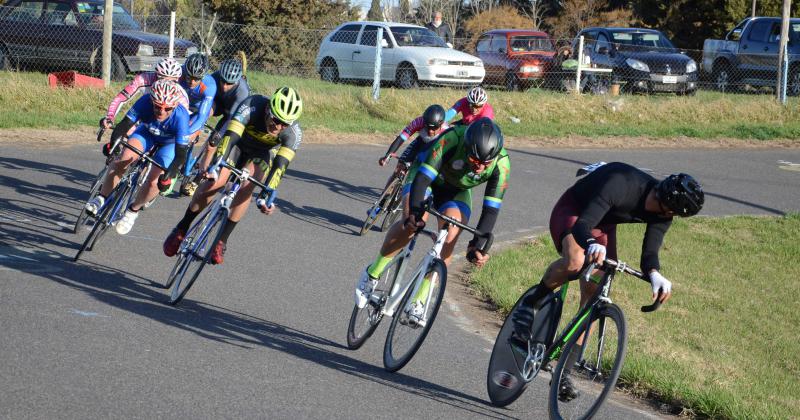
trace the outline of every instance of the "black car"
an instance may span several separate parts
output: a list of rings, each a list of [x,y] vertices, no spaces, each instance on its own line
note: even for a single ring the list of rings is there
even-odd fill
[[[584,36],[584,54],[589,56],[588,61],[594,66],[613,69],[612,80],[621,83],[623,91],[648,93],[657,92],[673,92],[680,95],[692,95],[696,92],[698,79],[698,67],[696,62],[676,48],[664,34],[657,30],[636,28],[605,28],[595,27],[582,30],[572,43],[573,51],[576,51],[580,36]]]

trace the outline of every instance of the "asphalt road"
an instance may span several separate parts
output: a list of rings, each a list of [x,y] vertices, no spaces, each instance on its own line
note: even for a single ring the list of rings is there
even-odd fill
[[[188,199],[162,199],[138,219],[133,231],[124,238],[110,231],[98,250],[86,254],[78,264],[71,261],[86,232],[74,235],[68,231],[101,160],[95,144],[53,149],[1,144],[0,155],[0,418],[290,418],[525,418],[546,416],[547,379],[537,379],[521,399],[504,410],[488,406],[484,380],[492,341],[474,332],[459,312],[446,305],[422,348],[409,365],[394,375],[382,370],[382,351],[387,323],[358,351],[346,350],[345,335],[356,277],[377,251],[383,235],[358,236],[365,210],[389,173],[374,163],[385,147],[303,145],[281,187],[277,215],[265,217],[252,210],[232,235],[224,266],[207,268],[179,307],[165,305],[166,292],[156,286],[165,279],[174,261],[162,255],[161,242],[184,211]],[[542,229],[559,194],[574,181],[577,167],[598,160],[622,160],[653,171],[657,177],[684,170],[702,181],[708,194],[704,214],[777,214],[800,210],[800,165],[800,150],[524,150],[511,148],[512,178],[496,231],[498,241],[509,241]],[[646,406],[617,399],[607,404],[602,418],[636,418],[659,415]]]

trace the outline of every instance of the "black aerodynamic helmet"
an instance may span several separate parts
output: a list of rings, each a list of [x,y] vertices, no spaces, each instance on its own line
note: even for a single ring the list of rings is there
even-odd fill
[[[695,215],[701,210],[704,203],[704,193],[701,185],[691,176],[684,173],[670,175],[656,185],[656,191],[657,197],[662,204],[681,217],[686,217]]]
[[[465,145],[469,156],[481,161],[486,162],[495,158],[500,152],[503,147],[504,142],[502,133],[498,125],[493,122],[490,118],[484,117],[471,123],[466,130],[464,137]]]
[[[432,129],[439,129],[444,122],[446,110],[440,105],[435,104],[430,106],[424,111],[423,116],[423,122],[426,127]]]
[[[201,78],[206,75],[210,66],[208,59],[206,56],[200,53],[194,53],[187,58],[184,64],[186,74],[190,77],[197,78]]]

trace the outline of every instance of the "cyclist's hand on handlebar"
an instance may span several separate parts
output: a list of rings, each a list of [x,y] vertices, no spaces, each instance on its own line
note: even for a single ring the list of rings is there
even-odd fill
[[[606,253],[606,247],[598,243],[595,242],[590,244],[586,251],[586,255],[588,258],[588,263],[593,263],[602,264],[605,259]]]
[[[392,157],[396,157],[396,155],[392,153],[393,154],[387,154],[379,159],[378,162],[379,166],[385,166],[390,158]]]
[[[659,299],[660,303],[665,303],[671,296],[671,291],[672,283],[657,271],[655,269],[649,273],[653,294],[654,302],[659,295],[659,289],[662,292]]]
[[[209,136],[208,142],[210,146],[214,147],[218,146],[222,138],[222,134],[218,131],[216,131],[210,138]]]
[[[487,253],[485,254],[480,251],[474,246],[469,246],[467,252],[467,260],[474,264],[479,268],[483,267],[488,261],[491,256]]]
[[[106,117],[105,117],[101,119],[99,123],[99,127],[103,129],[108,129],[112,128],[113,124],[113,120],[110,119]]]
[[[404,220],[404,228],[415,231],[422,230],[425,226],[425,222],[420,215],[419,219],[415,214],[411,214]]]
[[[269,206],[265,205],[263,206],[259,206],[259,209],[263,215],[270,215],[274,212],[276,208],[276,205],[277,204],[273,203]]]

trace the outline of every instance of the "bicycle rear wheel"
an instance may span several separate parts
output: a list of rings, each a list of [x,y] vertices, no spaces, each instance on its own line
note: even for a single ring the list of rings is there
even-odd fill
[[[383,317],[382,311],[391,293],[397,278],[400,269],[402,258],[402,251],[393,260],[379,279],[366,306],[360,309],[355,304],[349,322],[347,334],[348,349],[355,350],[360,348],[373,333],[381,321]]]
[[[394,186],[397,182],[396,178],[381,194],[377,200],[373,204],[365,220],[360,233],[361,237],[366,234],[376,222],[380,215],[386,211],[387,204],[389,204],[390,194],[392,194],[394,190]],[[383,205],[378,212],[374,212],[373,209],[383,203]]]
[[[209,219],[207,224],[201,229],[200,233],[194,242],[186,248],[183,264],[185,265],[179,269],[176,276],[169,300],[169,304],[174,305],[181,301],[198,277],[210,258],[211,252],[214,246],[219,240],[222,234],[224,227],[227,223],[228,215],[226,209],[220,209]]]
[[[115,188],[110,195],[110,199],[106,202],[96,220],[92,229],[75,256],[73,261],[78,261],[83,252],[87,250],[93,250],[95,246],[107,230],[119,211],[127,202],[127,198],[130,194],[130,187],[123,179]]]
[[[553,372],[549,400],[550,417],[556,419],[588,419],[595,415],[614,387],[621,371],[625,355],[627,341],[625,320],[621,309],[612,303],[596,309],[589,322],[593,327],[584,340],[582,355],[573,366],[565,366],[573,347],[580,351],[581,345],[577,343],[583,334],[575,334],[566,345],[556,367]],[[568,395],[561,393],[560,384],[565,377],[569,378],[577,395]],[[605,417],[614,417],[610,413]]]
[[[447,270],[443,260],[435,259],[427,269],[424,279],[430,281],[431,290],[430,299],[426,304],[426,321],[423,327],[409,322],[408,315],[406,311],[415,289],[415,285],[411,285],[407,291],[392,319],[385,343],[383,360],[385,369],[391,372],[397,371],[406,365],[420,348],[432,326],[438,313],[445,292]]]
[[[100,190],[100,188],[108,170],[106,165],[98,174],[92,186],[89,191],[87,202],[91,200],[96,197]],[[76,234],[85,223],[89,216],[89,215],[85,208],[85,205],[83,205],[73,228],[73,233]]]
[[[388,203],[386,206],[385,215],[381,227],[381,232],[384,232],[392,226],[403,211],[402,206],[402,184],[398,181],[395,185],[394,190]]]

